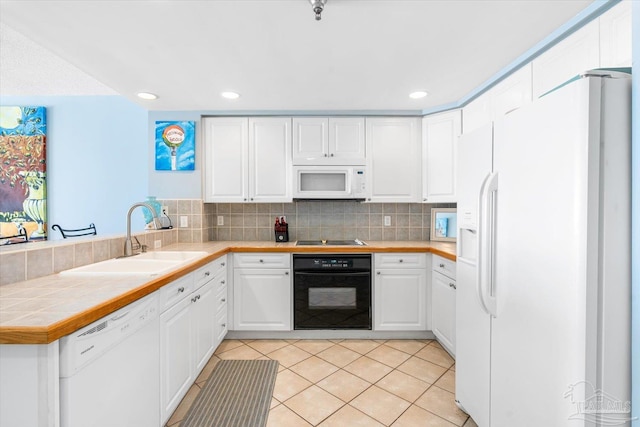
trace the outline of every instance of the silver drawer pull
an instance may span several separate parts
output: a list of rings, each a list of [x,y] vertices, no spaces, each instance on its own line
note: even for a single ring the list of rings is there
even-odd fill
[[[221,282],[221,284],[225,284],[225,280],[221,280],[220,284]]]
[[[456,289],[457,289],[455,284],[451,283],[449,283],[449,286],[455,290]]]
[[[259,262],[262,263],[265,261],[262,259],[260,259]]]
[[[221,302],[226,302],[226,300],[227,299],[223,298],[222,297]]]
[[[285,271],[285,275],[289,275],[289,274],[288,270],[286,273]]]
[[[222,324],[221,325],[222,328],[226,328],[226,323],[224,323]]]
[[[381,275],[381,272],[379,271],[375,274],[380,275]]]
[[[192,297],[192,302],[195,302],[200,299],[200,295],[196,295],[193,299]]]
[[[399,259],[399,263],[403,263],[403,259]]]
[[[446,265],[442,263],[440,264],[439,265],[440,268],[444,268],[445,266]]]
[[[206,277],[210,276],[210,272],[208,271],[206,272],[205,272],[204,276]]]
[[[223,267],[226,265],[225,262],[222,262],[221,265]]]
[[[180,293],[184,292],[185,288],[183,287],[181,287],[177,289],[178,293]]]

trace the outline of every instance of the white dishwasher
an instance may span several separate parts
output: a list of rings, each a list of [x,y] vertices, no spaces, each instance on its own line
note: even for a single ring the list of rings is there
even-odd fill
[[[159,411],[159,334],[158,293],[156,292],[60,339],[60,387],[61,427],[156,427],[160,426]]]

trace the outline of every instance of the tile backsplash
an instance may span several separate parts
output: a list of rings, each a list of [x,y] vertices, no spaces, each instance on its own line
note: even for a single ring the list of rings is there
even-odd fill
[[[350,239],[357,238],[365,240],[430,240],[431,207],[455,207],[455,204],[385,203],[363,203],[352,201],[300,201],[291,203],[230,203],[204,204],[204,217],[201,223],[210,240],[242,240],[246,241],[267,240],[274,240],[274,231],[273,227],[276,216],[285,216],[289,225],[289,241],[313,239]],[[390,216],[390,225],[384,226],[384,216]],[[218,217],[222,217],[224,225],[217,225]]]

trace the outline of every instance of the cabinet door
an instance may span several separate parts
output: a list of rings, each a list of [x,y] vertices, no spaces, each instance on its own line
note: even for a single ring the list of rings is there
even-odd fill
[[[293,165],[299,165],[318,164],[323,162],[328,156],[328,132],[329,122],[328,118],[314,117],[310,118],[293,118]]]
[[[461,132],[461,110],[430,116],[423,118],[423,201],[430,203],[449,203],[456,202],[456,174],[457,142]]]
[[[377,202],[419,202],[421,198],[420,186],[421,182],[420,170],[421,160],[420,118],[366,118],[366,144],[368,175],[368,185],[371,195],[368,201]]]
[[[204,173],[205,177],[205,192],[204,197],[206,202],[242,202],[248,200],[248,122],[247,118],[205,118],[203,122],[205,159]]]
[[[192,336],[190,332],[191,324],[191,302],[187,297],[160,316],[160,391],[161,413],[161,424],[164,425],[178,405],[195,379],[192,367]]]
[[[403,331],[426,330],[426,273],[424,269],[382,269],[376,271],[374,289],[375,287],[374,318],[374,330]]]
[[[234,309],[233,315],[234,323],[234,330],[251,330],[255,331],[262,330],[282,330],[287,331],[291,330],[292,307],[291,302],[291,278],[288,269],[234,269],[234,297],[233,301]]]
[[[216,304],[214,288],[215,283],[211,281],[192,293],[190,298],[191,304],[191,321],[193,340],[193,365],[195,370],[194,379],[206,364],[213,353],[214,349],[214,343],[216,336],[215,325],[217,304]]]
[[[351,165],[366,165],[365,152],[365,135],[364,118],[329,118],[328,160],[330,164]]]
[[[442,345],[451,353],[455,355],[455,312],[456,308],[455,301],[455,288],[456,284],[455,280],[449,278],[435,271],[432,274],[432,319],[433,333]]]
[[[250,201],[257,202],[292,202],[291,179],[291,118],[271,117],[249,119],[249,187]]]
[[[600,67],[630,67],[632,64],[632,1],[622,1],[604,14],[599,17],[600,25]]]

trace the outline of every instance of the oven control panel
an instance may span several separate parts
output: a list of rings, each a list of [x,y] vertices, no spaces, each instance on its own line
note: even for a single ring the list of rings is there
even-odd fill
[[[338,270],[336,269],[349,270],[353,269],[362,270],[370,270],[371,266],[371,257],[369,254],[365,255],[353,255],[349,254],[347,255],[294,255],[293,260],[293,267],[294,271],[309,270]]]

